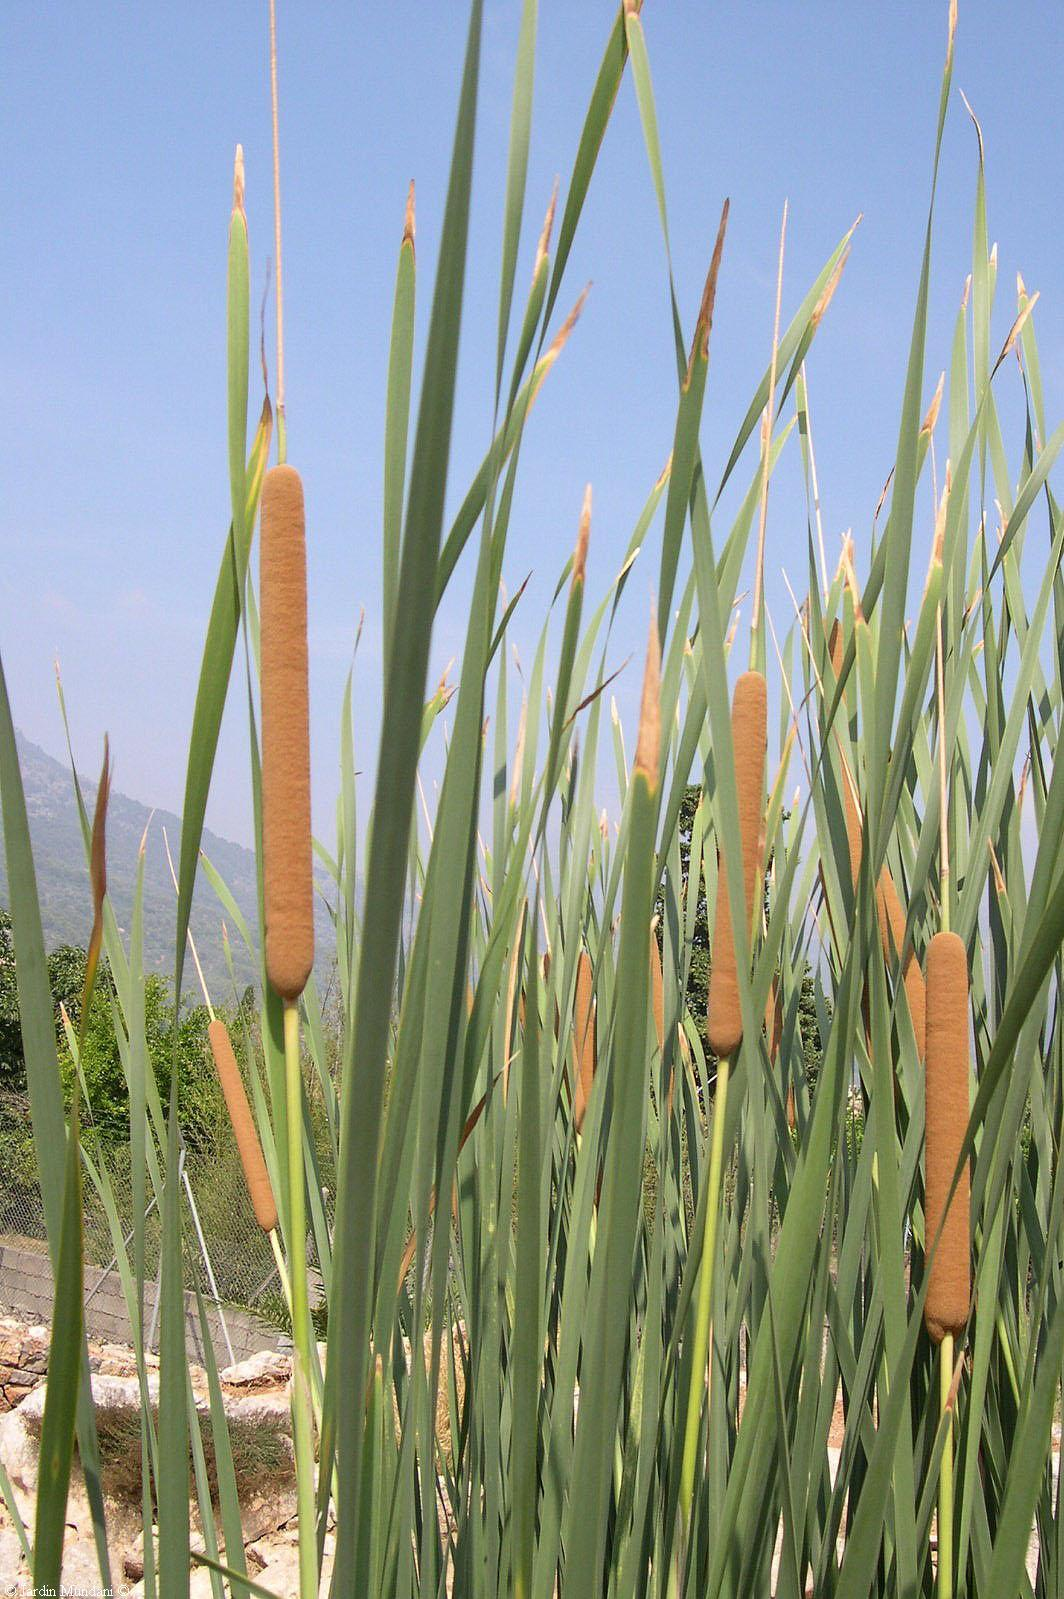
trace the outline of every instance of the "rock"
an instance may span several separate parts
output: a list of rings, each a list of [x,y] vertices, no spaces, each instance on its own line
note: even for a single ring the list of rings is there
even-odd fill
[[[18,1537],[13,1528],[0,1529],[0,1593],[16,1593],[20,1575],[29,1575],[23,1564],[21,1547]]]
[[[105,1344],[90,1356],[90,1366],[93,1372],[111,1376],[136,1377],[137,1373],[136,1359],[133,1351],[121,1345]]]
[[[275,1544],[270,1551],[270,1556],[256,1580],[264,1587],[277,1595],[296,1595],[299,1591],[299,1553],[297,1543],[279,1545]]]
[[[241,1506],[241,1518],[245,1545],[250,1547],[282,1526],[296,1513],[296,1496],[294,1482],[290,1485],[275,1492],[254,1495],[248,1503]]]
[[[291,1375],[291,1359],[272,1350],[260,1351],[244,1360],[226,1368],[220,1372],[220,1380],[226,1387],[259,1388],[286,1385]]]
[[[101,1374],[92,1376],[92,1394],[97,1411],[129,1409],[140,1412],[140,1384],[136,1377],[123,1377]],[[40,1423],[43,1416],[47,1385],[41,1382],[19,1407],[19,1413],[28,1422]],[[149,1394],[153,1405],[158,1403],[159,1392],[159,1377],[149,1372],[148,1381]]]
[[[27,1493],[35,1493],[37,1480],[37,1444],[26,1425],[25,1412],[28,1399],[17,1409],[0,1416],[0,1459],[13,1485]]]
[[[80,1594],[95,1595],[102,1592],[101,1578],[93,1534],[71,1537],[69,1530],[64,1544],[61,1591],[67,1594]]]
[[[224,1397],[224,1410],[230,1423],[251,1427],[267,1427],[286,1435],[290,1433],[291,1421],[290,1401],[287,1391],[254,1393],[242,1398]]]

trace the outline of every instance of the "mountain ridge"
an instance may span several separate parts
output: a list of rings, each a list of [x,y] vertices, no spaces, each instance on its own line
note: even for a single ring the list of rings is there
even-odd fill
[[[82,830],[71,769],[16,731],[46,947],[50,950],[62,944],[86,945],[91,927],[91,900]],[[139,852],[144,839],[144,970],[166,976],[173,975],[176,931],[176,896],[166,855],[164,831],[176,866],[180,848],[181,820],[176,813],[135,800],[112,788],[107,813],[108,892],[120,930],[127,937],[132,914]],[[200,865],[193,901],[191,929],[212,1001],[224,1004],[260,979],[259,954],[250,952]],[[258,926],[257,862],[253,851],[204,828],[200,849],[225,883],[253,935]],[[334,940],[328,910],[319,892],[314,903],[318,970],[332,959]],[[0,903],[8,904],[7,863],[0,849]],[[82,794],[90,816],[95,800],[97,783],[82,780]],[[229,974],[222,937],[223,922],[228,930],[234,975]],[[189,971],[184,987],[195,981],[194,971]]]

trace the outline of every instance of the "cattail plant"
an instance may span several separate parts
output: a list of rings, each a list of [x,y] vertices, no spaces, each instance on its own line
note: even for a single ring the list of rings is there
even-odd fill
[[[719,1057],[702,1264],[699,1272],[697,1308],[681,1477],[681,1512],[686,1530],[690,1519],[699,1424],[710,1335],[713,1272],[727,1096],[731,1057],[742,1042],[743,1033],[737,957],[731,916],[727,866],[723,858],[720,863],[708,1006],[707,1035],[710,1046]],[[734,690],[731,720],[743,871],[744,910],[750,927],[761,868],[760,850],[767,736],[767,694],[764,674],[751,670],[741,675]]]
[[[266,473],[261,491],[260,608],[262,732],[262,834],[266,969],[268,980],[284,1001],[285,1102],[289,1179],[288,1250],[294,1353],[292,1417],[299,1514],[300,1599],[313,1599],[318,1590],[318,1555],[313,1529],[315,1486],[312,1385],[313,1354],[305,1251],[306,1213],[303,1142],[303,1093],[298,1002],[313,966],[314,948],[310,783],[306,557],[303,489],[299,474],[288,463],[284,387],[284,336],[275,0],[269,4],[276,270],[278,463]]]
[[[732,735],[742,851],[744,907],[747,924],[751,922],[758,886],[767,732],[767,686],[762,673],[748,670],[736,682],[732,707]],[[738,962],[733,932],[728,872],[721,858],[711,955],[707,1032],[710,1048],[721,1058],[732,1055],[742,1042],[743,1028],[740,1000]]]
[[[582,949],[578,958],[572,1045],[573,1075],[573,1113],[575,1128],[578,1135],[582,1130],[593,1085],[597,1062],[596,1011],[593,988],[593,969],[591,959],[587,951]]]
[[[223,1020],[215,1016],[209,1023],[208,1036],[212,1054],[239,1152],[248,1192],[257,1221],[264,1232],[271,1234],[277,1226],[278,1216],[272,1188],[257,1131],[227,1026]]]
[[[303,488],[298,472],[288,464],[271,467],[263,481],[261,521],[261,601],[262,794],[267,976],[278,994],[288,1002],[299,999],[313,965],[314,941],[309,761],[309,714],[306,563]]]
[[[962,1334],[970,1308],[969,1176],[966,1162],[950,1196],[969,1118],[968,958],[964,943],[955,932],[940,931],[931,938],[926,956],[928,1011],[925,1072],[925,1236],[931,1256],[923,1319],[934,1342]]]
[[[949,775],[953,760],[947,749],[944,636],[941,601],[935,608],[935,649],[939,807],[940,930],[931,940],[927,954],[927,1045],[925,1069],[925,1247],[931,1253],[924,1309],[925,1326],[938,1347],[940,1412],[945,1428],[939,1483],[936,1589],[939,1599],[954,1599],[953,1499],[954,1472],[952,1398],[954,1340],[963,1333],[970,1305],[969,1176],[966,1162],[957,1173],[969,1120],[968,959],[964,941],[950,927]],[[945,512],[950,490],[950,468],[947,462],[945,487],[936,527],[929,581],[941,579]]]
[[[680,386],[669,462],[649,488],[609,591],[592,602],[588,499],[555,592],[570,591],[559,640],[545,618],[530,673],[520,668],[510,529],[526,418],[574,329],[557,295],[623,76],[630,71],[665,222],[649,55],[638,0],[616,6],[560,209],[558,253],[523,236],[537,6],[523,0],[508,171],[490,445],[469,485],[448,476],[467,251],[483,213],[473,185],[482,5],[474,3],[427,338],[414,338],[413,208],[403,231],[388,368],[382,508],[386,720],[372,790],[356,774],[359,697],[346,696],[336,846],[319,857],[337,930],[338,982],[325,1006],[313,982],[304,497],[287,455],[281,326],[277,327],[277,467],[269,405],[247,451],[248,285],[242,164],[229,240],[229,533],[192,724],[177,898],[181,972],[215,748],[237,648],[262,484],[260,924],[238,929],[265,974],[249,1090],[239,1041],[212,1012],[209,1039],[258,1224],[269,1229],[294,1336],[292,1407],[301,1592],[474,1599],[692,1599],[701,1594],[925,1596],[1025,1594],[1060,1588],[1053,1428],[1064,1356],[1059,1108],[1064,1099],[1064,1023],[1060,987],[1061,656],[1059,430],[1046,415],[1029,294],[1020,281],[1006,364],[989,364],[996,267],[983,227],[982,166],[970,290],[960,300],[940,432],[921,388],[928,304],[939,294],[925,253],[897,456],[877,510],[865,586],[845,572],[861,663],[861,759],[836,735],[805,710],[822,690],[820,653],[842,674],[841,629],[815,653],[808,630],[840,612],[823,555],[807,357],[842,275],[855,230],[838,240],[787,322],[781,318],[782,238],[772,348],[723,463],[711,460],[701,424],[722,226]],[[190,1524],[216,1590],[292,1593],[291,1554],[261,1570],[244,1556],[226,1406],[211,1405],[217,1497],[187,1402],[177,1114],[167,1128],[150,1069],[140,888],[126,943],[110,904],[98,921],[128,1099],[136,1221],[130,1250],[107,1165],[82,1145],[87,1195],[104,1199],[132,1323],[144,1315],[146,1214],[163,1166],[160,1383],[143,1378],[144,1555],[159,1544],[156,1587],[168,1599],[188,1589]],[[0,796],[27,1080],[56,1286],[48,1438],[73,1439],[92,1487],[92,1404],[78,1405],[82,1242],[53,1016],[13,719],[0,671]],[[819,540],[823,595],[802,597],[768,674],[764,566],[769,482],[783,456],[804,475],[812,583]],[[649,560],[659,527],[661,564],[634,761],[608,697],[634,560]],[[433,627],[479,543],[455,719],[444,735],[428,657]],[[921,604],[914,604],[911,551],[946,429],[958,488]],[[57,1589],[64,1517],[53,1451],[44,1450],[38,1484],[37,1572]],[[830,903],[843,824],[858,919],[883,946],[868,970]],[[751,654],[729,705],[726,678],[752,564]],[[907,933],[906,893],[940,913],[923,972]],[[320,1368],[306,1294],[308,1239],[319,1263],[328,1357]],[[901,982],[924,1064],[890,1056]],[[941,893],[927,861],[936,730],[940,765]],[[912,879],[862,869],[864,815],[878,818],[877,850]],[[780,710],[779,768],[768,786],[768,691]],[[610,736],[620,805],[599,819]],[[783,822],[783,791],[800,756],[798,793]],[[534,270],[525,303],[516,298],[524,252]],[[951,105],[952,23],[941,114]],[[693,1001],[709,951],[709,999]],[[938,721],[926,683],[937,660]]]

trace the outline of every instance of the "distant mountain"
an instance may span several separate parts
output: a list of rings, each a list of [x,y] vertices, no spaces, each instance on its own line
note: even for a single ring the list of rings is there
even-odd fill
[[[82,832],[70,769],[18,734],[17,745],[27,806],[45,940],[49,950],[61,944],[86,945],[91,927],[91,902]],[[173,976],[177,899],[165,854],[164,829],[176,867],[180,849],[181,819],[173,813],[146,806],[112,789],[107,816],[108,891],[120,928],[128,940],[140,846],[146,830],[143,913],[145,970]],[[258,966],[201,868],[193,904],[191,929],[212,1000],[224,1002],[233,996],[222,940],[222,923],[227,926],[238,992],[259,978]],[[256,859],[251,850],[204,830],[201,849],[227,886],[255,939],[258,925]],[[328,912],[319,898],[315,909],[319,973],[329,965],[335,946]],[[8,905],[6,861],[0,849],[0,903]],[[187,961],[184,989],[198,998],[198,983],[193,965]],[[96,783],[83,782],[83,792],[90,815],[95,801]]]

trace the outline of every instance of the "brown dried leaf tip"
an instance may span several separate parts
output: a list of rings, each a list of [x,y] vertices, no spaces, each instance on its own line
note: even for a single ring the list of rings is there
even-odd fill
[[[811,326],[815,331],[825,316],[835,294],[851,252],[851,246],[847,243],[812,313]]]
[[[652,787],[657,785],[660,754],[660,648],[655,614],[652,607],[643,684],[639,726],[634,765],[635,771],[642,772]]]
[[[725,197],[712,257],[705,284],[693,340],[686,381],[689,383],[696,352],[700,354],[703,360],[708,359],[708,349],[712,323],[717,285],[730,207],[730,199]]]
[[[245,173],[244,152],[241,144],[237,144],[234,161],[233,202],[233,208],[243,214],[245,210]]]
[[[409,243],[413,249],[415,242],[415,181],[411,178],[406,203],[402,243]]]
[[[585,577],[587,554],[589,542],[592,500],[592,488],[590,482],[585,489],[573,561],[572,583],[575,588],[577,582],[583,583]]]
[[[559,186],[559,181],[556,175],[540,238],[537,245],[533,273],[533,283],[537,277],[543,264],[548,256],[556,208]]]
[[[92,826],[90,858],[90,878],[93,902],[94,922],[100,917],[107,890],[106,851],[106,821],[110,790],[111,775],[109,749],[109,739],[105,733],[104,742],[104,758],[97,792]]]
[[[940,374],[936,389],[922,423],[920,433],[931,436],[938,421],[943,395],[945,374],[943,370]]]
[[[547,375],[562,352],[579,318],[591,288],[589,282],[581,292],[575,304],[563,323],[548,349],[537,364],[533,374],[530,404],[535,400]]]

